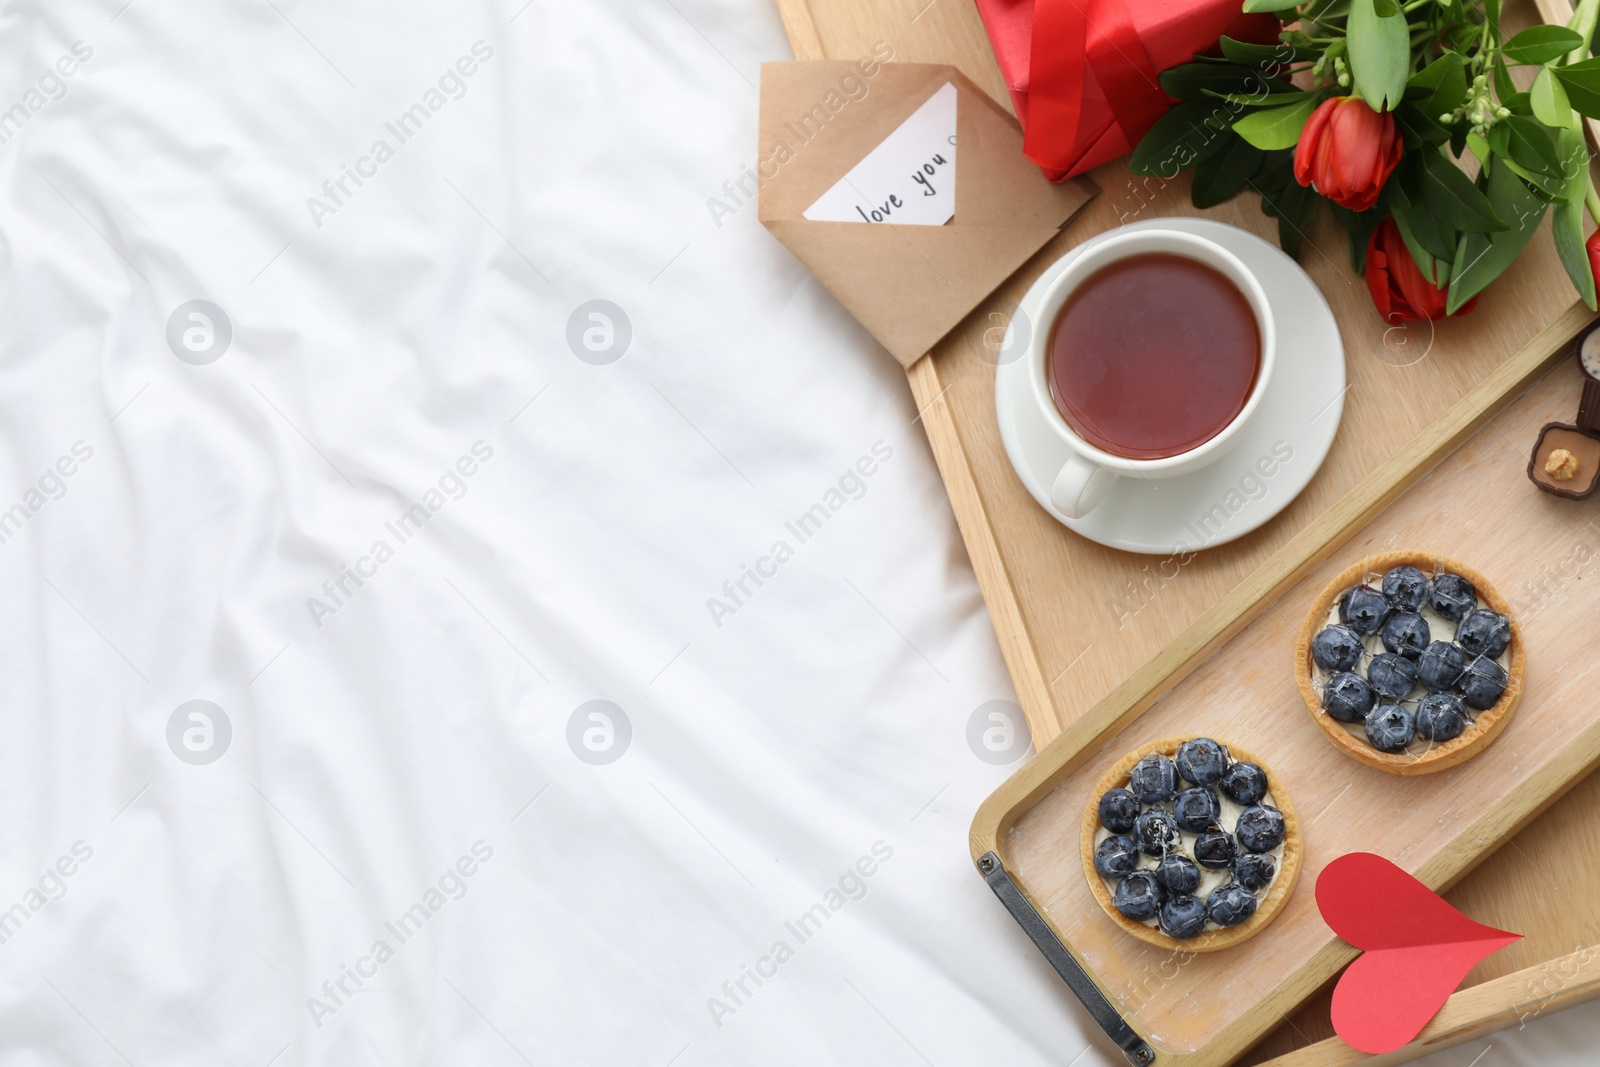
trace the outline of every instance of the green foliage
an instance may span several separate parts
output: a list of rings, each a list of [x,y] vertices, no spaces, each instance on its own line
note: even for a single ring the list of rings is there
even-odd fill
[[[1593,58],[1565,66],[1549,68],[1566,92],[1571,106],[1584,116],[1592,118],[1600,118],[1600,58]]]
[[[1232,116],[1225,105],[1209,100],[1180,103],[1159,119],[1136,147],[1129,161],[1129,167],[1134,173],[1169,178],[1193,166],[1207,149],[1223,135]]]
[[[1404,96],[1429,117],[1434,119],[1461,106],[1467,95],[1467,82],[1463,61],[1459,54],[1450,51],[1436,59],[1410,78]]]
[[[1554,25],[1538,25],[1522,31],[1511,38],[1502,47],[1503,54],[1513,61],[1524,64],[1542,65],[1563,56],[1582,44],[1582,36],[1574,30]]]
[[[1228,199],[1240,191],[1265,162],[1266,153],[1236,136],[1224,135],[1226,140],[1223,148],[1201,160],[1195,167],[1191,196],[1195,206],[1202,208],[1212,207]]]
[[[1305,94],[1303,99],[1285,106],[1252,112],[1236,120],[1232,129],[1242,138],[1259,149],[1268,151],[1293,147],[1299,139],[1302,130],[1317,105],[1317,97],[1313,94]]]
[[[1588,156],[1578,117],[1600,118],[1600,57],[1590,58],[1594,0],[1577,0],[1572,26],[1537,25],[1503,39],[1500,26],[1502,0],[1242,0],[1245,12],[1275,12],[1287,24],[1275,45],[1221,38],[1219,51],[1162,73],[1161,84],[1179,103],[1144,136],[1128,164],[1137,173],[1167,178],[1192,169],[1191,199],[1200,209],[1215,206],[1249,188],[1278,224],[1280,246],[1296,255],[1322,195],[1294,179],[1294,155],[1329,136],[1346,140],[1322,148],[1341,161],[1377,158],[1370,145],[1351,145],[1347,138],[1379,136],[1368,115],[1361,122],[1322,126],[1312,140],[1304,132],[1315,109],[1334,97],[1354,96],[1393,125],[1403,143],[1398,167],[1373,166],[1364,191],[1361,172],[1341,178],[1351,203],[1378,202],[1360,213],[1332,203],[1333,215],[1349,238],[1351,266],[1362,272],[1371,234],[1389,216],[1425,278],[1448,291],[1447,309],[1454,314],[1513,263],[1549,211],[1556,251],[1577,293],[1593,309],[1598,288],[1584,243],[1586,205],[1600,205],[1590,186]],[[1525,92],[1512,81],[1511,67],[1532,67]],[[1315,183],[1320,161],[1305,170]]]
[[[1159,75],[1160,84],[1166,93],[1180,100],[1198,100],[1214,94],[1237,94],[1251,96],[1294,91],[1294,87],[1281,79],[1267,78],[1255,67],[1236,64],[1202,63],[1189,63],[1172,68]]]
[[[1505,228],[1495,233],[1467,232],[1462,234],[1453,266],[1446,312],[1452,314],[1482,290],[1511,264],[1536,231],[1547,207],[1509,168],[1494,166],[1488,175],[1486,198],[1496,215],[1512,221]]]
[[[1398,104],[1405,91],[1411,56],[1408,21],[1395,0],[1352,0],[1348,22],[1348,48],[1355,91],[1375,110],[1385,110]]]
[[[1552,212],[1552,235],[1557,252],[1569,277],[1580,296],[1591,310],[1597,309],[1595,280],[1584,242],[1583,225],[1583,196],[1588,177],[1588,151],[1581,132],[1565,129],[1559,133],[1557,149],[1564,178],[1565,200],[1555,206]]]

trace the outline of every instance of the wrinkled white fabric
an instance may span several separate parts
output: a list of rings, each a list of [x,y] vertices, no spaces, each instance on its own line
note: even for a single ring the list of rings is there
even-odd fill
[[[60,0],[0,11],[0,577],[9,599],[0,645],[0,1064],[680,1064],[1111,1063],[1117,1060],[971,869],[964,836],[975,805],[1015,767],[974,737],[1005,728],[1010,687],[901,372],[761,227],[734,184],[753,155],[758,62],[788,56],[776,14],[761,0],[347,4]],[[1496,1046],[1575,1050],[1595,1016],[1587,1009]]]

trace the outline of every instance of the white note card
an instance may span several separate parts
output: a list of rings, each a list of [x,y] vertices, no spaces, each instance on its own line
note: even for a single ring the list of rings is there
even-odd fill
[[[944,225],[953,217],[955,207],[957,92],[955,84],[947,82],[840,180],[802,213],[807,220],[818,221],[923,225]]]

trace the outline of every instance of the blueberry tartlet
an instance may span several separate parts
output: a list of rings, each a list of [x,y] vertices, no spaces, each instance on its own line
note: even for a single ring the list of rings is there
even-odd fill
[[[1337,748],[1368,767],[1403,775],[1425,774],[1456,766],[1485,748],[1504,729],[1520,698],[1526,660],[1520,629],[1506,602],[1483,576],[1457,562],[1425,553],[1396,551],[1361,560],[1327,586],[1314,603],[1301,630],[1295,653],[1296,680],[1313,718]]]
[[[1257,934],[1281,910],[1296,882],[1302,857],[1299,826],[1283,784],[1272,777],[1260,760],[1238,748],[1205,737],[1150,742],[1119,760],[1097,784],[1082,826],[1081,853],[1088,884],[1103,909],[1124,930],[1143,941],[1163,947],[1203,953],[1231,947]]]

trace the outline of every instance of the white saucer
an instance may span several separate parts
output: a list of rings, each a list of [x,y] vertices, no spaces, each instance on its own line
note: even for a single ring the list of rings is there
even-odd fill
[[[1308,484],[1327,456],[1341,419],[1346,382],[1343,345],[1331,308],[1303,269],[1277,247],[1242,229],[1208,219],[1173,217],[1140,221],[1088,240],[1046,270],[1022,299],[1001,351],[1021,352],[1027,339],[1010,336],[1016,329],[1049,329],[1036,314],[1043,292],[1074,258],[1115,232],[1153,228],[1184,231],[1211,239],[1235,254],[1256,274],[1272,306],[1277,327],[1276,366],[1256,415],[1239,433],[1235,444],[1216,462],[1189,475],[1159,480],[1120,477],[1100,504],[1084,518],[1067,519],[1049,503],[1050,487],[1069,452],[1014,378],[1028,372],[1027,360],[1015,357],[996,368],[997,419],[1005,449],[1022,482],[1041,507],[1074,532],[1109,547],[1140,553],[1168,555],[1221,545],[1254,531],[1281,512]]]

